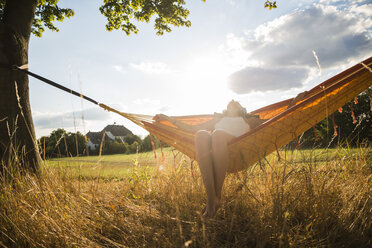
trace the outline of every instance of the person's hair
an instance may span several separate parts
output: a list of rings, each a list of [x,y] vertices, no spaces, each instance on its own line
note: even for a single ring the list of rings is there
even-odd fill
[[[237,101],[232,100],[228,103],[227,107],[228,106],[231,104],[238,105],[241,109],[240,115],[244,118],[254,117],[258,118],[260,117],[256,115],[252,115],[252,114],[247,112],[246,108],[245,108]],[[226,108],[225,111],[224,109],[222,113],[225,117],[226,116],[227,110]]]
[[[242,117],[246,117],[245,116],[247,113],[246,109],[243,107],[241,105],[238,101],[231,100],[228,104],[226,109],[224,110],[223,111],[223,115],[226,115],[227,111],[227,108],[231,105],[239,106],[241,110],[240,114]]]

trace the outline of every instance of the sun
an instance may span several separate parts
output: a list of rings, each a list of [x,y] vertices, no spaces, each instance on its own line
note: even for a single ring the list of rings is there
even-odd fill
[[[217,108],[221,105],[225,106],[226,97],[232,94],[228,87],[228,78],[231,73],[227,64],[222,58],[216,55],[205,55],[203,56],[196,56],[187,61],[180,74],[181,74],[180,78],[183,85],[185,85],[184,89],[192,95],[193,99],[197,106],[194,107],[200,107],[200,102],[202,102],[204,106],[208,106],[208,109]]]

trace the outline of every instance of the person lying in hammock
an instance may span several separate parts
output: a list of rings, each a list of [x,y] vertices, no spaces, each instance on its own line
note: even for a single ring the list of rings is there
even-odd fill
[[[245,133],[266,121],[258,118],[258,116],[254,116],[247,113],[245,108],[242,107],[239,102],[233,100],[228,103],[227,108],[222,114],[215,113],[214,118],[207,122],[197,125],[192,126],[160,113],[153,118],[156,121],[167,120],[179,128],[187,132],[196,133],[195,138],[195,146],[197,159],[200,170],[207,195],[207,202],[206,206],[202,211],[203,217],[213,217],[220,205],[222,188],[228,166],[228,144],[232,139]]]

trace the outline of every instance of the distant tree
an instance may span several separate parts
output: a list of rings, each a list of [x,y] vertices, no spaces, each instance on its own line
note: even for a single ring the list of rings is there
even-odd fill
[[[49,136],[45,136],[41,137],[38,141],[41,153],[44,158],[61,157],[79,156],[83,154],[86,147],[86,143],[85,138],[80,132],[75,133],[67,132],[63,129],[58,129],[53,131]]]
[[[127,153],[130,154],[134,153],[141,152],[141,145],[138,141],[134,141],[132,144],[128,145],[128,148]]]
[[[141,147],[143,152],[146,151],[151,151],[153,149],[151,141],[150,134],[143,139],[142,143],[142,147]],[[159,139],[155,136],[152,136],[152,139],[154,143],[155,149],[159,148],[160,147],[168,147],[168,144],[165,143]]]
[[[152,143],[153,140],[155,148],[161,147],[160,146],[160,141],[156,136],[152,136],[152,142],[151,140],[150,134],[148,135],[143,139],[142,144],[142,151],[151,151],[153,148]]]
[[[103,154],[122,154],[127,153],[128,150],[127,145],[121,142],[110,140],[104,143],[103,151]]]
[[[129,145],[133,144],[135,142],[139,143],[137,144],[142,144],[142,139],[138,136],[134,134],[127,134],[124,138],[124,142],[128,144]]]

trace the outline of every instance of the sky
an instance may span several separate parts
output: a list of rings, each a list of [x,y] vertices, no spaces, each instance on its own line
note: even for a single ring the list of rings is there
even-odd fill
[[[311,88],[339,72],[372,56],[372,0],[277,0],[278,8],[270,11],[263,8],[265,0],[230,0],[208,1],[188,0],[186,6],[190,11],[189,19],[192,23],[191,27],[172,28],[172,32],[158,37],[152,23],[138,23],[139,33],[128,36],[122,31],[107,32],[105,28],[106,20],[98,11],[103,0],[60,0],[59,6],[72,8],[76,15],[57,24],[59,32],[45,31],[42,38],[31,37],[29,51],[29,63],[31,71],[62,84],[123,112],[153,115],[160,113],[175,115],[209,114],[222,111],[230,100],[237,100],[249,111],[292,97],[303,91]],[[49,135],[51,131],[60,128],[73,132],[101,131],[108,124],[124,125],[138,135],[145,136],[147,132],[119,115],[105,111],[91,103],[51,87],[30,77],[30,101],[37,137]]]

